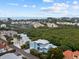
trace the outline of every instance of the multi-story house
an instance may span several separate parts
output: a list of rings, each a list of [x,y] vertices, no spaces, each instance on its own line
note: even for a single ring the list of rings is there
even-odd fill
[[[47,53],[50,48],[54,48],[58,47],[54,45],[49,43],[49,41],[42,39],[40,39],[36,41],[32,41],[30,44],[30,49],[35,49],[39,51],[39,52],[43,52]]]

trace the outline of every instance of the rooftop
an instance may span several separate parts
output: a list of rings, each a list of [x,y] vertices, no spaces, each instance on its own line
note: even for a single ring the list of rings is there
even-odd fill
[[[37,41],[33,41],[37,43],[47,44],[50,42],[44,39],[38,39]]]
[[[54,48],[58,47],[52,44],[49,44],[44,47],[46,48],[50,48],[50,47]]]
[[[74,51],[74,52],[70,50],[66,50],[68,51],[64,51],[63,55],[64,53],[64,59],[73,59],[78,58],[79,54],[79,51]]]
[[[4,45],[0,43],[0,49],[5,48],[5,45]]]

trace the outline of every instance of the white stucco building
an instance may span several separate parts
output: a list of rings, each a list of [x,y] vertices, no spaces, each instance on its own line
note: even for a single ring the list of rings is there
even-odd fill
[[[47,25],[47,27],[51,28],[54,27],[52,28],[57,28],[59,26],[54,23],[46,23]]]
[[[39,40],[31,42],[30,45],[30,49],[35,49],[39,51],[40,52],[49,52],[47,51],[51,48],[54,48],[58,47],[54,45],[49,43],[49,41],[43,39],[39,39]]]
[[[21,39],[19,40],[16,38],[14,38],[13,42],[15,43],[13,44],[19,48],[21,48],[22,45],[29,41],[30,42],[31,41],[27,35],[22,33],[17,35],[20,35]]]
[[[1,27],[2,28],[6,28],[6,24],[1,24],[0,28]]]
[[[44,27],[46,25],[39,23],[41,22],[32,22],[33,27],[36,28],[40,27]]]
[[[0,34],[3,35],[12,36],[18,33],[16,31],[8,30],[2,30],[1,32],[0,30]]]

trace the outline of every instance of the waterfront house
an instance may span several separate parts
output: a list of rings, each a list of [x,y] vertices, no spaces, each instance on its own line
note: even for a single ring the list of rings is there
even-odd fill
[[[58,47],[54,45],[49,43],[49,41],[44,39],[38,39],[40,40],[30,42],[30,49],[35,49],[39,51],[39,52],[43,52],[47,53],[50,48],[54,48]]]

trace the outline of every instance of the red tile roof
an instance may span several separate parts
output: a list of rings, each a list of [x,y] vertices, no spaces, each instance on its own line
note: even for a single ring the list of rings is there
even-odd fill
[[[64,51],[63,56],[64,54],[64,59],[74,59],[76,57],[78,59],[77,57],[79,56],[79,51],[73,51],[75,52],[68,50],[66,51]]]
[[[73,59],[73,52],[69,50],[68,50],[63,53],[64,55],[64,59]]]
[[[72,56],[73,54],[73,52],[69,50],[68,50],[64,52],[64,55],[67,56]]]
[[[79,56],[79,51],[76,51],[72,53],[75,54],[73,55]]]
[[[0,43],[0,49],[5,48],[5,45],[4,45]]]

